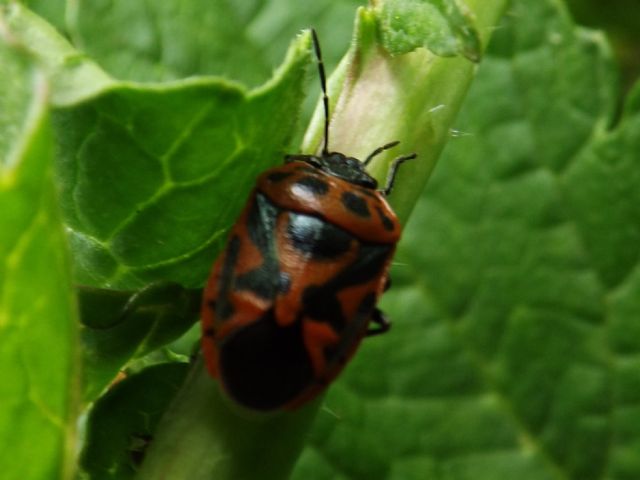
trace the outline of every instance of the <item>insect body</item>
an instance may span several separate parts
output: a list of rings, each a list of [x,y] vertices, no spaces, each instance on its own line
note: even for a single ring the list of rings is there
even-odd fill
[[[385,187],[379,191],[377,182],[364,168],[376,155],[398,143],[394,142],[374,150],[363,162],[328,150],[328,126],[325,120],[325,140],[321,155],[293,155],[287,157],[285,165],[268,170],[260,176],[243,212],[232,228],[223,252],[215,263],[205,291],[202,308],[203,350],[209,374],[219,379],[226,393],[238,403],[253,410],[266,411],[294,408],[313,398],[340,372],[364,336],[386,331],[390,325],[375,304],[389,283],[387,272],[402,229],[385,197],[391,191],[398,165],[416,155],[401,156],[393,162]],[[326,119],[328,111],[324,74],[317,37],[312,31],[321,76]]]

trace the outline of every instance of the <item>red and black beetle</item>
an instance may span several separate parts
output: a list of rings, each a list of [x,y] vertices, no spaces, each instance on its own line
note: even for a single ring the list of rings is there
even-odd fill
[[[325,118],[323,147],[320,155],[289,155],[282,166],[267,170],[259,178],[243,211],[231,230],[225,248],[215,263],[204,293],[202,308],[202,346],[208,370],[221,384],[228,396],[246,408],[262,411],[294,408],[313,398],[336,377],[356,350],[362,337],[387,331],[390,324],[375,304],[389,283],[388,270],[402,229],[386,198],[392,189],[398,166],[417,155],[401,156],[393,161],[385,186],[379,191],[377,181],[364,169],[375,156],[399,142],[392,142],[376,149],[363,161],[328,150],[328,102],[324,69],[317,34],[311,30],[322,87]]]

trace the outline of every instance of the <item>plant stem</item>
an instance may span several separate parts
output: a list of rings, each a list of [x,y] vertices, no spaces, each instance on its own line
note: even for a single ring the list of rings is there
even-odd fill
[[[208,375],[201,360],[194,365],[187,379],[160,424],[138,475],[137,480],[225,480],[255,480],[279,480],[287,478],[305,442],[305,437],[321,401],[317,401],[296,411],[270,414],[257,414],[241,411],[222,395],[217,382]]]

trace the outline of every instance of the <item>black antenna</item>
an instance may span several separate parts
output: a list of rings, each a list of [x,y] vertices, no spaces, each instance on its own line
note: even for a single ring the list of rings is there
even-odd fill
[[[322,151],[322,155],[324,156],[328,155],[329,119],[329,103],[326,88],[326,79],[325,72],[319,41],[315,29],[311,28],[314,48],[317,59],[319,73],[321,84],[323,105],[325,118],[324,123],[324,141]]]
[[[363,163],[366,167],[372,159],[384,151],[389,149],[399,144],[401,142],[397,141],[394,141],[377,148],[371,153],[367,156],[367,157],[363,162]]]

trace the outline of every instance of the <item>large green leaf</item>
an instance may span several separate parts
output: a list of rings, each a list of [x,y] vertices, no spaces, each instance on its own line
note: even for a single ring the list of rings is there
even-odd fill
[[[496,34],[456,125],[456,135],[449,144],[408,225],[392,274],[394,284],[382,305],[393,314],[394,327],[388,337],[369,340],[342,378],[331,390],[293,479],[560,479],[585,480],[603,478],[628,480],[640,478],[640,361],[640,315],[640,86],[628,100],[621,120],[615,126],[616,78],[606,43],[600,34],[575,27],[558,1],[529,2],[517,0]]]
[[[139,286],[155,280],[169,280],[192,286],[201,285],[224,238],[225,231],[238,214],[258,173],[267,167],[279,163],[293,128],[302,91],[304,69],[308,61],[308,38],[301,38],[292,48],[287,61],[274,80],[259,90],[249,92],[224,80],[204,79],[146,88],[122,85],[80,106],[55,112],[56,129],[61,145],[57,175],[63,187],[63,204],[76,256],[77,274],[81,283],[122,287]]]
[[[60,31],[65,31],[65,18],[67,14],[66,10],[68,6],[66,0],[23,0],[22,3],[28,6],[32,11],[36,12],[54,26]]]
[[[238,214],[258,173],[267,167],[281,162],[287,142],[291,138],[303,92],[304,73],[310,57],[308,35],[301,36],[293,43],[283,64],[266,85],[250,91],[226,80],[210,77],[144,86],[113,81],[86,59],[81,59],[67,43],[33,14],[15,5],[7,18],[13,34],[28,42],[55,79],[53,96],[61,107],[53,115],[58,144],[57,178],[62,187],[62,205],[71,240],[77,279],[81,284],[122,288],[139,287],[156,280],[175,281],[188,286],[201,286],[224,238],[225,231]],[[77,84],[86,82],[92,86],[78,89]],[[75,58],[72,68],[68,58]]]
[[[42,19],[17,2],[11,1],[0,10],[0,18],[9,36],[16,41],[36,59],[39,65],[45,72],[51,85],[51,102],[57,105],[63,105],[74,104],[96,95],[116,84],[113,80],[93,62],[70,45],[53,26]]]
[[[228,0],[200,0],[185,2],[177,0],[170,0],[151,2],[133,2],[126,0],[81,2],[74,8],[66,25],[74,44],[86,52],[111,74],[120,79],[143,81],[153,81],[177,79],[194,75],[215,74],[235,79],[249,85],[257,85],[267,80],[270,73],[268,66],[259,54],[259,50],[247,35],[243,23]]]
[[[202,293],[200,289],[188,290],[177,284],[159,282],[151,284],[138,292],[101,289],[82,287],[78,289],[78,294],[82,326],[80,330],[83,364],[82,374],[83,394],[85,401],[90,401],[96,398],[130,360],[142,357],[169,343],[187,331],[198,318]]]
[[[43,480],[71,478],[74,469],[72,461],[75,439],[78,357],[77,348],[76,313],[70,285],[70,272],[65,240],[52,179],[53,146],[47,106],[48,88],[44,78],[27,57],[17,53],[21,48],[8,37],[0,37],[0,192],[0,362],[2,374],[0,385],[0,462],[3,480]]]

